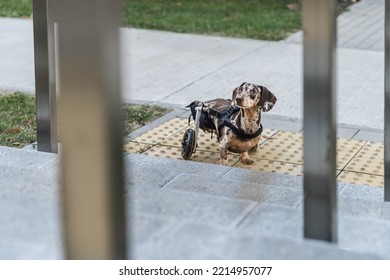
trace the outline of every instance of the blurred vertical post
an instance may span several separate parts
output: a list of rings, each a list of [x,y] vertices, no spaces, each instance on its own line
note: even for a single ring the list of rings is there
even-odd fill
[[[33,15],[34,37],[35,80],[36,98],[37,132],[37,149],[40,151],[58,153],[57,132],[56,87],[55,41],[54,30],[55,5],[54,0],[33,0]]]
[[[120,96],[119,48],[120,0],[58,0],[58,30],[60,85],[60,110],[61,114],[60,133],[63,144],[62,166],[62,187],[64,226],[66,246],[66,257],[70,259],[126,259],[125,207],[123,187],[122,138],[121,105]]]
[[[390,0],[386,0],[385,3],[385,108],[384,117],[385,115],[384,126],[384,160],[385,164],[384,173],[385,177],[384,196],[384,201],[390,201]]]
[[[336,242],[337,237],[336,175],[336,108],[335,104],[336,78],[336,9],[337,1],[321,0],[303,0],[303,20],[304,38],[303,42],[304,58],[304,237]]]

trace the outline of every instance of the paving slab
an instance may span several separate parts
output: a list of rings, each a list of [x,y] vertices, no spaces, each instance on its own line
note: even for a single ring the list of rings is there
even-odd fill
[[[281,186],[285,186],[289,188],[293,188],[298,189],[302,188],[303,180],[303,176],[295,176],[279,174],[275,174],[266,172],[256,171],[238,168],[232,168],[222,176],[223,179],[232,180],[241,180],[246,182],[255,183],[266,185]]]
[[[166,104],[170,106],[183,107],[195,99],[208,100],[217,97],[230,98],[234,88],[244,81],[249,81],[267,86],[278,98],[277,104],[269,114],[291,118],[302,118],[302,46],[295,44],[290,44],[285,41],[273,42],[256,40],[185,34],[157,31],[121,28],[123,96],[125,100],[134,102]],[[340,49],[338,53],[338,94],[337,98],[338,122],[382,129],[383,125],[384,57],[383,52],[353,49]],[[32,30],[32,20],[8,19],[0,18],[0,38],[4,44],[0,44],[0,73],[1,81],[0,88],[34,91],[34,82]]]
[[[52,171],[48,170],[44,170],[22,169],[18,167],[14,167],[2,166],[0,169],[0,190],[6,189],[11,190],[18,191],[24,193],[33,193],[42,195],[47,196],[52,196],[58,194],[59,186],[59,179],[56,173]]]
[[[376,258],[375,255],[363,255],[340,249],[327,243],[308,240],[304,242],[291,240],[286,240],[269,237],[263,237],[254,232],[240,231],[226,231],[221,229],[217,229],[209,225],[202,225],[194,223],[185,223],[149,252],[140,257],[139,259],[151,259],[155,260],[160,259],[217,259],[221,260],[238,259],[250,260],[273,259],[283,259],[281,260],[296,259],[369,259]]]
[[[60,231],[58,201],[52,197],[51,199],[33,194],[21,193],[17,191],[11,191],[2,189],[0,193],[0,222],[0,239],[4,243],[5,240],[9,240],[0,251],[7,252],[11,252],[11,255],[6,255],[6,253],[2,253],[2,258],[20,258],[25,259],[31,257],[45,258],[51,256],[58,256],[58,250],[61,244]],[[22,250],[16,251],[19,247],[18,242],[27,246]]]
[[[390,224],[354,217],[347,217],[341,216],[339,224],[339,247],[351,250],[358,252],[363,252],[367,254],[373,254],[385,259],[390,260]]]
[[[268,42],[268,44],[248,55],[212,73],[203,79],[195,82],[189,86],[163,100],[166,102],[180,106],[186,105],[193,101],[195,97],[199,100],[203,101],[215,98],[231,98],[234,88],[238,86],[245,81],[260,84],[265,86],[277,96],[278,100],[274,108],[268,114],[272,114],[290,117],[301,118],[301,94],[302,90],[301,81],[301,70],[302,50],[301,46],[295,45],[290,45],[279,42]],[[288,114],[283,114],[282,112],[288,112]]]
[[[136,258],[151,247],[163,237],[164,235],[169,234],[169,230],[171,230],[175,223],[175,219],[169,218],[165,216],[161,215],[150,215],[143,213],[128,211],[127,213],[128,221],[127,225],[128,239],[128,250],[130,258]]]
[[[371,50],[380,52],[384,52],[384,0],[363,0],[347,8],[347,11],[337,17],[337,34],[338,40],[337,44],[339,48],[347,48],[354,49]],[[286,43],[302,44],[302,30],[285,39]]]
[[[0,166],[17,167],[21,169],[38,169],[46,167],[56,162],[58,162],[58,158],[56,154],[40,152],[19,149],[0,146]]]
[[[364,199],[373,201],[382,202],[384,201],[384,188],[382,187],[378,187],[359,185],[347,183],[345,187],[340,193],[340,196],[350,197],[351,198]]]
[[[31,93],[35,92],[34,71],[34,60],[33,37],[33,29],[32,20],[28,19],[0,18],[0,89],[9,90],[17,90]]]
[[[266,41],[262,41],[246,39],[233,39],[210,36],[205,36],[190,34],[180,34],[171,32],[167,32],[121,28],[122,45],[127,46],[123,48],[122,59],[122,74],[124,99],[144,100],[147,91],[147,101],[161,101],[165,102],[166,98],[187,87],[196,81],[201,80],[211,73],[221,68],[229,65],[233,62],[268,44]]]
[[[6,238],[0,238],[0,260],[57,260],[63,258],[60,246],[54,246],[51,244],[40,242],[34,242],[30,240],[24,240],[10,236]]]
[[[124,163],[127,173],[127,179],[130,184],[139,186],[150,187],[160,187],[168,182],[180,173],[187,173],[219,177],[230,169],[230,167],[216,165],[182,160],[169,159],[138,154],[128,154],[124,159]]]
[[[259,205],[252,211],[240,225],[240,229],[244,229],[263,236],[268,236],[278,238],[288,239],[303,240],[303,212],[302,208],[295,208],[287,207],[287,205],[282,206],[273,204],[268,202]]]
[[[359,131],[358,129],[350,128],[341,127],[337,127],[337,137],[342,138],[348,139],[352,139]],[[363,139],[356,139],[359,140],[365,140]]]
[[[201,193],[213,195],[220,197],[228,197],[236,199],[251,200],[260,203],[272,203],[295,207],[302,203],[303,195],[301,191],[294,189],[288,189],[275,186],[270,186],[258,184],[248,183],[244,181],[223,179],[214,177],[209,177],[187,174],[180,174],[164,186],[164,188],[186,191],[192,193]]]
[[[303,127],[303,123],[301,119],[299,118],[288,118],[274,115],[262,114],[261,122],[264,128],[271,128],[277,130],[287,131],[292,132],[298,132],[302,131]]]
[[[303,115],[302,84],[302,48],[298,45],[290,45],[279,42],[271,42],[250,55],[212,73],[203,79],[195,82],[179,91],[159,101],[184,107],[195,99],[202,100],[208,100],[219,97],[230,99],[233,89],[244,81],[249,81],[267,86],[278,98],[276,105],[268,114],[301,119]],[[338,122],[383,129],[383,94],[384,90],[383,69],[384,65],[382,53],[368,51],[340,49],[338,55],[338,81],[337,110]],[[361,118],[369,114],[371,118]],[[364,83],[358,82],[364,80]]]
[[[219,197],[203,194],[198,194],[175,190],[163,189],[156,189],[137,187],[132,187],[129,191],[128,195],[129,203],[128,211],[132,211],[145,213],[149,215],[163,215],[172,218],[194,221],[209,224],[225,228],[233,228],[255,207],[256,203],[251,201],[237,199],[233,199],[225,197]]]
[[[384,142],[384,133],[382,132],[377,132],[361,130],[358,133],[353,136],[353,139],[360,140],[370,141],[373,142]]]
[[[345,196],[341,196],[338,200],[338,210],[340,215],[347,216],[352,216],[373,221],[379,221],[386,222],[390,224],[390,203],[387,202],[370,200],[366,199],[352,198]]]
[[[138,155],[129,155],[125,157],[127,163],[133,163],[136,171],[143,169],[153,174],[153,168],[165,166],[174,170],[173,177],[160,188],[156,185],[146,186],[137,183],[128,186],[128,208],[130,232],[133,237],[129,246],[131,258],[194,258],[201,256],[207,258],[219,258],[221,253],[227,258],[339,258],[343,258],[344,251],[328,255],[327,249],[321,250],[322,254],[309,250],[302,243],[302,207],[297,203],[301,198],[301,177],[255,172],[248,170],[176,160],[171,160]],[[58,209],[58,193],[46,191],[51,186],[42,175],[46,167],[36,170],[26,169],[24,175],[13,179],[17,174],[17,167],[5,167],[0,172],[0,184],[6,183],[12,186],[0,188],[0,212],[6,214],[1,216],[0,241],[4,249],[0,254],[0,258],[23,259],[59,259],[63,257]],[[341,193],[339,201],[340,214],[339,231],[340,246],[356,251],[365,252],[385,258],[390,258],[387,249],[379,247],[388,241],[384,235],[388,233],[390,208],[380,200],[381,189],[361,186],[353,190],[354,185],[339,185]],[[260,253],[256,250],[244,252],[238,250],[250,244],[273,244],[275,248],[265,247],[266,251]],[[189,252],[187,243],[194,241],[210,249]],[[184,224],[197,224],[195,228],[191,227],[193,236],[183,229]],[[291,244],[300,244],[293,248],[300,251],[298,255],[291,255],[290,249]],[[197,226],[213,229],[207,234],[198,232]],[[22,187],[13,189],[12,184],[19,181]],[[268,237],[266,242],[256,240],[263,235]],[[48,171],[55,180],[55,172],[49,168]],[[233,247],[226,249],[228,242],[233,242]],[[227,186],[220,184],[220,180],[226,180]],[[163,180],[160,173],[155,175]],[[207,243],[216,241],[213,246]],[[38,183],[40,178],[44,187]]]

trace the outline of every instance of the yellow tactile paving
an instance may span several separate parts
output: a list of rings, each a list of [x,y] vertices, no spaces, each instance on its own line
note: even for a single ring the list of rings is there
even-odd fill
[[[267,141],[272,139],[276,133],[280,132],[279,131],[275,129],[265,128],[264,127],[262,134],[261,133],[261,138],[259,142],[259,144],[261,144]]]
[[[136,142],[137,142],[153,144],[157,144],[161,142],[165,139],[177,132],[184,129],[188,126],[188,120],[180,118],[174,118],[154,128],[134,139],[132,140]]]
[[[219,146],[215,134],[211,140],[211,135],[210,133],[206,133],[200,130],[199,129],[198,140],[197,138],[198,146],[197,150],[202,150],[206,151],[217,152]],[[186,129],[183,130],[178,132],[162,142],[162,145],[166,145],[176,147],[181,147],[181,143],[184,133]]]
[[[181,148],[177,147],[163,146],[156,146],[143,153],[143,154],[156,156],[175,159],[179,159],[183,160],[181,156]],[[193,161],[209,163],[218,164],[220,163],[220,158],[219,153],[198,150],[192,155],[191,160]],[[238,161],[238,156],[229,154],[228,161],[230,166],[234,164]]]
[[[352,160],[359,150],[364,146],[365,142],[365,141],[354,140],[350,140],[341,138],[337,138],[337,161],[336,168],[341,170],[342,169],[346,166],[348,162]]]
[[[246,165],[240,162],[236,163],[233,167],[239,167],[248,169],[268,172],[282,174],[298,176],[302,176],[303,174],[303,166],[299,164],[295,164],[277,161],[269,160],[252,159],[256,162],[255,163],[251,165]]]
[[[337,180],[341,182],[358,184],[370,186],[384,186],[384,177],[371,174],[360,173],[356,172],[344,171],[340,173],[340,174],[337,178]]]
[[[238,155],[233,154],[229,154],[229,164],[238,167],[275,173],[303,176],[303,137],[302,133],[280,131],[267,128],[265,128],[257,152],[251,154],[251,158],[256,163],[252,165],[245,165],[240,162]],[[337,180],[341,182],[346,182],[376,186],[383,186],[383,144],[363,141],[343,139],[341,138],[337,140]],[[181,159],[181,143],[184,132],[189,127],[194,128],[193,122],[188,127],[188,119],[175,118],[145,133],[129,142],[124,146],[124,150],[131,153],[140,153],[168,158]],[[192,155],[191,160],[195,161],[219,164],[218,143],[215,134],[211,140],[211,134],[199,130],[198,145],[196,153]]]
[[[129,141],[131,142],[129,142],[123,146],[124,151],[130,153],[143,153],[147,150],[153,147],[155,145],[149,144],[148,144],[137,142]]]
[[[219,148],[219,144],[216,138],[216,136],[214,133],[211,137],[211,133],[205,132],[199,129],[199,133],[197,141],[198,147],[197,145],[197,150],[201,150],[213,152],[218,152]],[[176,147],[181,147],[182,138],[186,129],[180,131],[161,141],[161,145],[166,145]],[[266,141],[275,134],[278,130],[264,129],[260,143]]]
[[[367,142],[352,161],[348,164],[345,170],[364,173],[377,175],[382,176],[384,175],[384,163],[383,159],[384,155],[384,147],[382,143]]]
[[[264,143],[259,146],[257,152],[253,153],[251,157],[258,159],[264,159],[276,161],[285,162],[296,164],[303,164],[302,155],[302,133],[297,133],[291,132],[279,131],[270,139]]]

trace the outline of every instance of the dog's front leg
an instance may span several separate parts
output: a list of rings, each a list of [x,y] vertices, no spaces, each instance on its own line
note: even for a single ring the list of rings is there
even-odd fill
[[[240,159],[243,164],[250,165],[254,163],[254,161],[250,159],[249,160],[249,156],[248,152],[245,152],[240,154]]]
[[[223,165],[228,165],[227,152],[228,152],[227,145],[227,138],[226,140],[225,137],[221,140],[219,147],[220,155],[220,164]]]

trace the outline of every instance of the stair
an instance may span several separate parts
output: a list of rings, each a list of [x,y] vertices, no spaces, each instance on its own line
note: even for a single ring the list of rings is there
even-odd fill
[[[210,164],[133,154],[124,156],[127,178],[126,191],[129,234],[132,240],[129,246],[130,258],[144,259],[390,259],[390,205],[382,201],[384,189],[338,183],[339,222],[338,231],[339,242],[335,245],[320,241],[303,239],[302,202],[302,177],[259,172]],[[63,259],[58,184],[58,155],[0,147],[0,224],[0,259]]]
[[[383,188],[361,186],[350,184],[338,183],[337,188],[339,196],[339,241],[337,245],[332,245],[325,242],[303,239],[303,202],[302,177],[274,174],[193,162],[154,158],[141,155],[130,155],[125,158],[127,165],[134,162],[133,169],[138,176],[134,176],[130,185],[133,211],[147,213],[151,217],[171,217],[167,219],[170,229],[161,227],[162,222],[158,223],[160,236],[153,236],[151,241],[140,242],[145,249],[139,248],[135,254],[137,258],[164,259],[202,259],[206,258],[227,259],[265,259],[325,259],[390,258],[388,233],[390,229],[390,205],[383,201]],[[161,179],[159,184],[142,185],[143,176],[151,176],[156,169]],[[275,249],[253,250],[262,246],[254,246],[254,244],[268,245]],[[149,203],[143,204],[144,197],[148,197]],[[167,214],[166,209],[175,210]],[[148,174],[142,174],[143,170],[147,170]],[[221,248],[227,246],[232,248]]]

